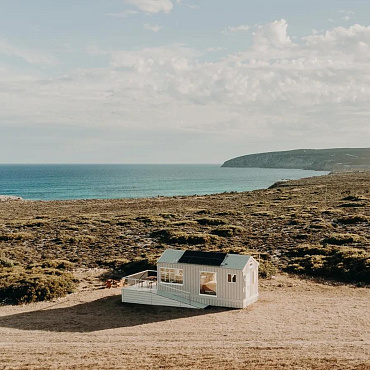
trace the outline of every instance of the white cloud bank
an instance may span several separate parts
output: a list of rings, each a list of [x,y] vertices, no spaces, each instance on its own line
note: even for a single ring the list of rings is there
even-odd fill
[[[230,26],[223,30],[222,33],[225,34],[230,34],[240,32],[245,32],[251,29],[249,25],[240,25],[238,26]]]
[[[370,135],[369,117],[370,83],[370,27],[358,25],[334,28],[322,34],[311,34],[294,43],[287,32],[288,26],[284,19],[256,28],[253,45],[247,50],[231,55],[216,62],[199,62],[199,51],[179,45],[130,51],[120,51],[110,52],[110,68],[77,70],[64,77],[45,80],[35,79],[7,80],[5,71],[0,70],[2,111],[2,124],[71,125],[75,126],[117,128],[128,130],[159,130],[163,132],[193,133],[202,137],[217,137],[226,145],[249,148],[235,154],[258,150],[263,142],[272,149],[302,147],[345,146],[367,146]]]

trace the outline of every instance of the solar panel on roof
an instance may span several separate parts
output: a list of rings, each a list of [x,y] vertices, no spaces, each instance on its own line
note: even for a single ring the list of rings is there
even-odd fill
[[[184,253],[179,260],[178,263],[196,264],[203,265],[216,266],[220,266],[227,254],[226,253],[216,252],[211,252],[191,251],[185,251]]]

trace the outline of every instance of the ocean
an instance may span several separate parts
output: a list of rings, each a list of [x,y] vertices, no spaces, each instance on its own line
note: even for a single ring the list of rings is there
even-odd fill
[[[104,164],[48,165],[0,165],[0,194],[20,196],[25,199],[34,200],[100,199],[131,198],[140,198],[161,196],[192,195],[196,194],[200,195],[235,191],[239,192],[267,188],[278,180],[296,179],[327,174],[329,172],[279,169],[243,168],[223,168],[219,165],[207,164],[192,165],[162,164]]]

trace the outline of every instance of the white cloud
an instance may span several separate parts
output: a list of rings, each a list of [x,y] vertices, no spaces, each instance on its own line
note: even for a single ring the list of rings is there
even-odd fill
[[[144,25],[144,29],[150,30],[151,31],[156,32],[160,31],[163,27],[158,25],[154,25],[147,23],[145,24]]]
[[[198,133],[201,137],[222,136],[236,142],[240,139],[290,143],[299,146],[362,145],[370,135],[369,117],[370,85],[370,27],[355,25],[347,28],[337,27],[323,33],[313,33],[293,43],[288,33],[288,25],[283,19],[258,27],[255,32],[252,47],[245,51],[233,54],[216,62],[200,62],[198,51],[179,45],[124,51],[105,52],[110,58],[110,68],[77,70],[64,77],[50,79],[20,78],[6,79],[7,71],[0,72],[1,85],[0,94],[3,122],[76,125],[90,127],[117,127],[127,130],[168,130],[172,132],[185,132]],[[18,108],[22,100],[22,109]]]
[[[173,6],[173,4],[171,0],[125,0],[126,3],[130,4],[135,6],[141,10],[148,13],[157,13],[161,12],[168,13],[172,10]]]
[[[137,14],[140,12],[133,10],[126,10],[126,11],[118,13],[109,13],[105,15],[115,18],[118,18],[123,19],[128,17],[128,16]]]
[[[271,48],[280,49],[294,46],[294,45],[287,33],[288,24],[287,24],[286,20],[282,19],[279,21],[277,20],[263,26],[258,26],[256,31],[253,33],[254,37],[254,45],[255,49],[260,50],[267,50]]]
[[[0,53],[5,55],[18,57],[31,64],[51,64],[56,62],[56,58],[49,54],[34,50],[32,50],[16,46],[12,44],[3,38],[0,37]]]
[[[248,25],[239,25],[234,27],[230,26],[226,28],[221,32],[224,34],[230,34],[238,32],[245,32],[249,30],[250,28],[250,26]]]

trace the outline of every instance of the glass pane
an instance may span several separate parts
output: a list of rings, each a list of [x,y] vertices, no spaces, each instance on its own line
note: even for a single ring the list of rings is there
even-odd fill
[[[213,295],[215,296],[217,293],[217,288],[216,273],[214,272],[200,272],[200,294]]]
[[[171,283],[178,284],[183,284],[183,271],[182,269],[168,268],[161,268],[160,277],[161,282]]]

